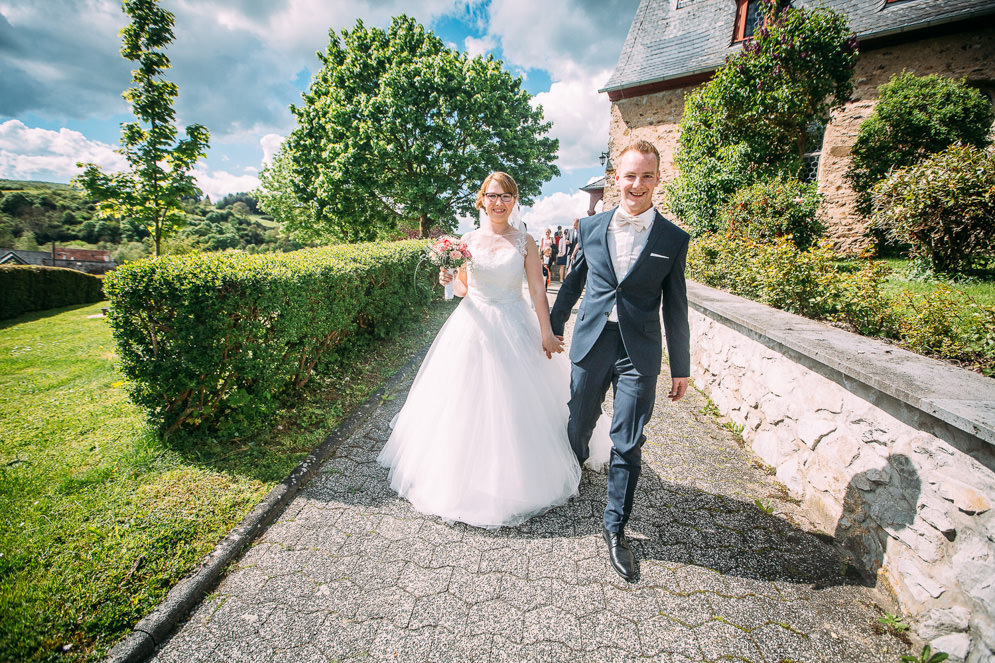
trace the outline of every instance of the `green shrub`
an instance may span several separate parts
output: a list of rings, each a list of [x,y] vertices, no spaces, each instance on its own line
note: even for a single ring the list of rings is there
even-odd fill
[[[722,224],[731,232],[763,242],[768,242],[781,237],[790,237],[798,249],[806,250],[825,234],[825,225],[817,218],[822,199],[815,183],[804,183],[796,179],[780,177],[762,181],[739,189],[721,211]]]
[[[879,100],[872,114],[861,124],[852,151],[852,161],[846,177],[858,195],[858,210],[867,216],[872,210],[871,189],[893,169],[911,166],[931,155],[957,143],[982,147],[986,145],[993,118],[991,105],[981,92],[966,85],[964,81],[933,75],[920,77],[908,72],[895,75],[879,89]]]
[[[680,175],[666,188],[670,208],[694,237],[719,230],[719,210],[739,187],[781,174],[794,177],[800,173],[812,123],[827,124],[832,108],[841,107],[852,91],[851,77],[857,56],[856,43],[843,15],[825,7],[811,9],[779,8],[777,3],[762,3],[763,23],[738,53],[732,54],[707,83],[688,95],[680,123],[680,133],[674,159]]]
[[[952,359],[974,366],[987,375],[995,375],[995,307],[987,307],[978,305],[962,292],[941,284],[932,291],[921,295],[905,294],[899,303],[901,315],[899,320],[900,334],[904,346],[918,353]]]
[[[874,225],[895,240],[911,244],[912,258],[931,270],[942,273],[964,273],[974,267],[986,265],[995,251],[995,155],[990,151],[968,146],[952,146],[917,165],[894,172],[874,188]]]
[[[0,270],[0,319],[12,318],[26,312],[99,302],[103,299],[102,281],[98,277],[74,270],[64,268],[28,265],[1,265]]]
[[[107,277],[106,289],[111,302],[110,319],[133,400],[146,411],[151,422],[167,435],[180,430],[237,437],[261,428],[286,398],[332,361],[339,350],[361,339],[382,336],[390,325],[410,315],[429,301],[425,290],[413,278],[425,244],[412,242],[346,245],[271,255],[197,254],[140,261],[122,266]],[[430,269],[417,272],[431,279]]]
[[[689,248],[688,263],[689,278],[765,304],[811,318],[846,324],[861,334],[895,338],[905,347],[915,352],[955,361],[987,375],[995,375],[995,307],[977,305],[966,294],[942,285],[924,295],[907,294],[895,302],[884,293],[884,282],[890,270],[884,262],[870,260],[857,272],[841,270],[828,244],[801,252],[783,237],[770,244],[739,236],[709,234],[694,240]]]

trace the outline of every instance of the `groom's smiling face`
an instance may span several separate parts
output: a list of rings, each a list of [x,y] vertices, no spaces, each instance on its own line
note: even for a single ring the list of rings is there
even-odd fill
[[[634,215],[644,212],[652,206],[652,194],[660,180],[657,160],[654,154],[645,154],[634,150],[627,152],[620,157],[617,167],[615,177],[621,193],[621,206],[626,213]]]

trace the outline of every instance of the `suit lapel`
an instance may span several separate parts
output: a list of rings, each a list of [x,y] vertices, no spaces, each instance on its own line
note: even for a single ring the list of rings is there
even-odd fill
[[[608,245],[608,230],[616,208],[614,208],[602,214],[606,215],[603,221],[605,227],[597,229],[597,235],[600,239],[602,243],[604,257],[607,263],[608,269],[614,278],[616,286],[620,280],[615,272]]]
[[[633,274],[646,260],[652,249],[664,232],[664,227],[665,219],[658,211],[654,210],[655,214],[653,225],[649,231],[650,234],[643,248],[630,268],[623,281]]]

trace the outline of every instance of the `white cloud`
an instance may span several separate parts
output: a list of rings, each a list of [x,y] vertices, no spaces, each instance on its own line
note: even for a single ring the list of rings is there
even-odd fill
[[[88,139],[79,132],[63,128],[58,131],[29,127],[18,120],[9,120],[0,124],[0,177],[11,179],[29,179],[65,182],[82,171],[76,166],[77,162],[92,162],[109,171],[119,171],[127,165],[124,157],[116,152],[114,146]]]
[[[240,0],[224,2],[206,2],[202,0],[180,0],[179,5],[182,12],[216,24],[230,31],[252,33],[274,50],[315,64],[314,51],[324,50],[329,40],[329,31],[353,27],[360,17],[367,26],[385,27],[393,16],[407,13],[423,24],[428,24],[436,17],[467,10],[467,3],[456,0],[421,0],[414,4],[406,0],[285,0],[281,2],[260,2],[256,0]]]
[[[471,58],[479,55],[484,55],[496,48],[497,42],[493,36],[486,35],[481,38],[477,38],[470,36],[466,37],[464,43],[466,52]]]
[[[270,164],[274,156],[284,141],[284,137],[278,134],[271,133],[265,135],[260,138],[259,142],[263,152],[262,164],[266,166]]]
[[[606,149],[610,117],[610,102],[606,96],[597,92],[598,81],[607,80],[608,71],[601,71],[590,75],[553,83],[549,91],[534,96],[533,103],[542,105],[545,119],[553,123],[550,135],[560,140],[557,166],[566,171],[594,165],[599,155]]]
[[[76,165],[77,161],[97,163],[105,172],[119,172],[128,166],[123,156],[115,151],[115,146],[88,139],[79,132],[63,128],[57,131],[29,127],[18,120],[9,120],[0,124],[0,178],[10,179],[67,182],[82,171]],[[227,194],[253,190],[260,182],[249,167],[245,175],[235,175],[226,171],[211,171],[202,163],[193,171],[198,186],[215,201]]]
[[[254,175],[236,175],[223,170],[215,171],[210,171],[202,164],[198,164],[193,173],[198,187],[214,202],[228,194],[251,191],[259,185],[259,179]]]
[[[614,68],[636,9],[635,3],[628,0],[546,0],[539,2],[532,0],[502,0],[489,5],[489,33],[498,37],[502,45],[505,61],[521,67],[543,69],[549,72],[554,80],[564,80],[577,77],[591,71],[601,71]]]
[[[590,197],[586,192],[578,192],[570,194],[558,192],[538,199],[523,215],[523,220],[527,225],[529,233],[537,237],[548,227],[555,230],[557,226],[570,227],[575,218],[586,218]]]

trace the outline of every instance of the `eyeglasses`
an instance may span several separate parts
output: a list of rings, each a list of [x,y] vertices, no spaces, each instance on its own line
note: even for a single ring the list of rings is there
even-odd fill
[[[485,193],[484,196],[487,200],[491,202],[496,202],[499,198],[503,203],[508,203],[512,202],[515,198],[515,194],[505,193],[501,194],[493,193]]]

